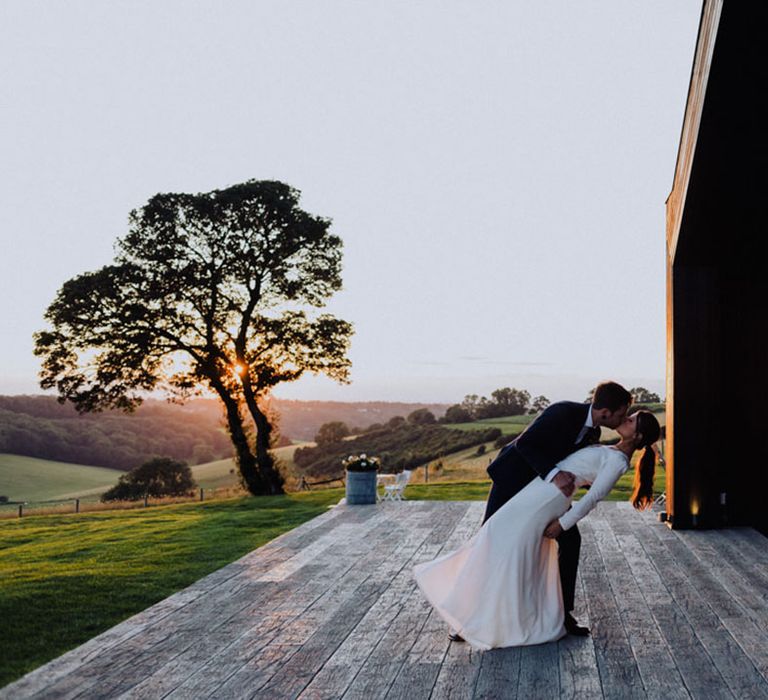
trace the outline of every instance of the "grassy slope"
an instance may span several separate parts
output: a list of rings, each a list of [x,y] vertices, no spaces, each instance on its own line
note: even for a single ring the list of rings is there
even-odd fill
[[[535,416],[529,415],[524,415],[520,416],[515,416],[481,420],[468,423],[445,425],[448,427],[463,430],[482,430],[494,427],[498,427],[504,434],[514,434],[518,433],[532,421]],[[618,437],[615,432],[606,428],[602,428],[602,439],[606,440]],[[665,411],[659,410],[655,414],[661,425],[665,425],[666,419]],[[662,408],[663,404],[654,404],[653,406],[657,408]]]
[[[531,415],[521,415],[519,416],[514,416],[485,419],[467,423],[451,424],[445,424],[445,427],[467,431],[478,430],[485,430],[491,428],[499,428],[503,434],[516,434],[522,432],[522,429],[530,423],[535,416]]]
[[[7,495],[11,501],[27,501],[31,502],[80,497],[97,497],[117,482],[123,471],[84,465],[80,465],[8,454],[0,454],[0,495]],[[236,468],[233,460],[227,459],[191,467],[194,477],[200,486],[207,488],[232,487],[238,484],[237,474],[229,471]],[[296,449],[305,443],[275,449],[275,453],[290,470],[295,467],[292,457]]]
[[[490,480],[452,481],[442,481],[434,482],[431,474],[429,484],[423,483],[423,473],[420,469],[413,475],[413,482],[405,489],[405,497],[410,500],[486,500],[491,483]],[[621,501],[628,500],[632,492],[632,486],[634,475],[634,469],[630,468],[626,474],[622,476],[605,500],[612,501]],[[663,468],[657,467],[654,483],[654,491],[658,494],[665,492],[665,472]],[[586,492],[582,490],[576,493],[576,499]]]
[[[13,622],[14,629],[24,633],[0,635],[0,686],[103,631],[318,514],[341,497],[340,490],[288,496],[248,498],[160,507],[146,510],[31,517],[16,521],[0,521],[0,619]]]
[[[58,498],[69,498],[99,489],[104,490],[114,484],[123,472],[117,470],[45,460],[9,454],[0,454],[0,494],[8,496],[10,500],[31,501],[48,500]]]
[[[233,487],[239,483],[234,459],[225,459],[190,467],[199,486],[206,488]],[[300,447],[315,444],[304,442],[280,448],[276,448],[273,452],[287,470],[292,473],[296,468],[293,459],[294,452]]]

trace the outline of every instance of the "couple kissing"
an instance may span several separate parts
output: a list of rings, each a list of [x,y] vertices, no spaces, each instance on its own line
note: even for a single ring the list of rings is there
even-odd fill
[[[539,644],[556,640],[567,634],[586,635],[590,632],[572,617],[581,539],[576,523],[588,513],[611,491],[617,481],[627,470],[634,451],[642,451],[636,465],[632,505],[640,510],[651,506],[656,455],[653,445],[660,438],[660,425],[652,412],[641,410],[627,416],[632,399],[629,392],[616,382],[604,382],[596,387],[591,404],[563,401],[550,405],[517,438],[503,448],[488,468],[492,484],[481,529],[458,550],[416,566],[413,573],[425,597],[453,630],[452,641],[466,641],[481,650],[503,647]],[[614,446],[599,445],[601,427],[615,429],[621,440]],[[577,501],[572,501],[575,490],[588,485],[589,491]]]

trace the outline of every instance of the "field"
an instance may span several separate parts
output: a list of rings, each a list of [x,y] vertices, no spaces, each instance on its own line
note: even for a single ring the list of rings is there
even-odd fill
[[[461,430],[482,430],[495,427],[500,429],[504,435],[520,433],[535,417],[534,415],[522,415],[518,416],[514,416],[480,420],[468,423],[452,424],[445,426]],[[664,404],[650,404],[648,408],[653,409],[655,414],[661,425],[665,425],[665,417]],[[608,440],[618,437],[614,431],[603,427],[602,432],[602,440]]]
[[[478,479],[476,473],[471,481],[465,481],[457,479],[452,480],[447,476],[435,478],[430,470],[429,482],[425,484],[423,470],[417,470],[414,474],[410,485],[406,488],[405,495],[408,499],[421,500],[483,500],[487,498],[491,483],[489,479]],[[620,479],[605,500],[612,501],[624,501],[629,499],[633,489],[634,468],[630,468]],[[665,470],[661,467],[657,467],[654,482],[654,491],[657,495],[663,493],[666,487],[665,483],[666,477]],[[576,499],[587,491],[582,490],[576,493]]]
[[[233,459],[225,459],[190,467],[199,486],[207,489],[211,488],[234,487],[239,483],[236,464]],[[295,465],[293,461],[293,453],[299,448],[313,443],[298,443],[285,447],[277,448],[273,451],[287,474],[292,475],[295,471]]]
[[[58,462],[8,454],[0,454],[0,494],[17,501],[36,501],[69,498],[84,495],[100,493],[116,483],[122,472],[117,470]]]
[[[535,417],[534,415],[522,415],[478,420],[469,423],[449,424],[444,424],[450,428],[468,431],[475,430],[485,430],[491,428],[499,428],[503,434],[507,435],[520,433]]]
[[[100,495],[117,482],[123,471],[84,465],[79,465],[8,454],[0,454],[0,495],[5,495],[12,501],[35,502],[71,499],[98,500]],[[239,482],[234,461],[226,459],[190,467],[199,486],[208,489],[237,486]],[[275,453],[290,473],[296,468],[291,457],[297,448],[308,443],[302,443],[276,449]]]

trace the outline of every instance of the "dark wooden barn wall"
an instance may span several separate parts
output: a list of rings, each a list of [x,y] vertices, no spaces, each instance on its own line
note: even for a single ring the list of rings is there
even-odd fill
[[[683,194],[678,176],[668,205],[669,277],[669,370],[670,428],[669,510],[675,527],[751,524],[768,533],[768,330],[768,117],[765,98],[768,85],[768,54],[761,39],[768,29],[768,4],[724,1],[706,83],[706,96],[703,92],[695,149],[681,149],[678,173],[688,167],[691,175]],[[705,3],[699,44],[713,28],[704,26],[717,3]],[[679,228],[675,230],[674,206],[680,207]],[[694,67],[693,79],[701,79],[702,66]],[[692,111],[688,108],[685,120],[690,122]]]

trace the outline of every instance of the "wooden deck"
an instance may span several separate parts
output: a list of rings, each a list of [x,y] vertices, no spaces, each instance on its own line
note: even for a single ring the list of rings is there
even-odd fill
[[[59,658],[0,691],[1,698],[340,698],[622,698],[768,698],[768,540],[750,529],[674,533],[649,514],[638,514],[624,504],[604,503],[579,525],[583,536],[577,615],[592,626],[592,638],[568,638],[553,644],[480,653],[448,640],[446,627],[431,611],[415,588],[410,567],[462,543],[478,526],[484,503],[408,502],[360,507],[338,507],[292,531]]]

